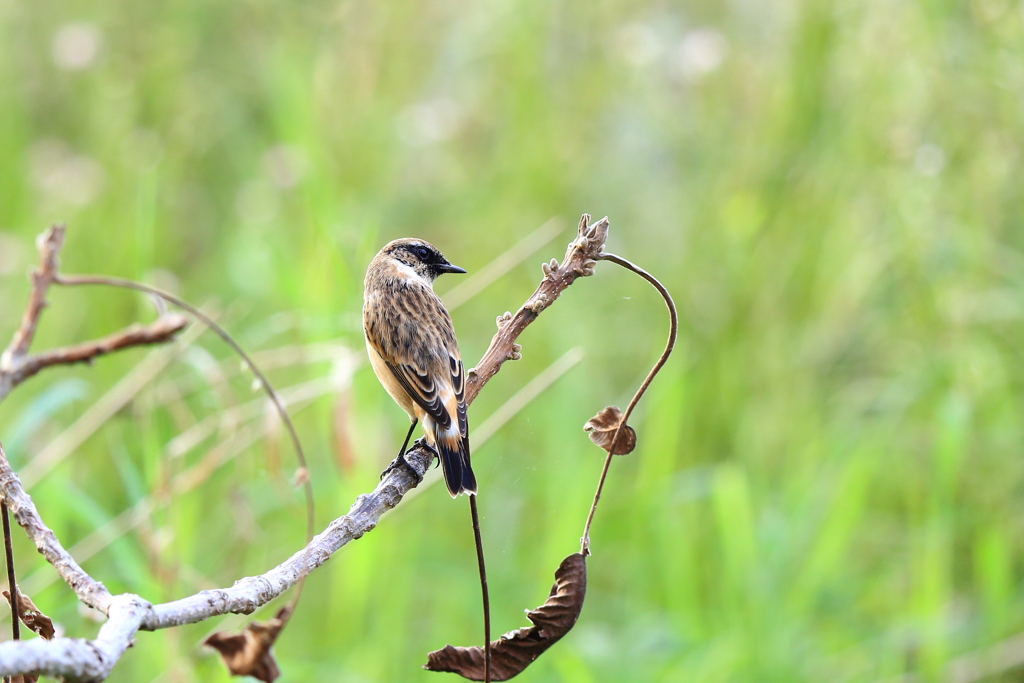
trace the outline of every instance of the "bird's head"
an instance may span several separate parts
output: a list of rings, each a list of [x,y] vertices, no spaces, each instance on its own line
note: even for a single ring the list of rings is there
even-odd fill
[[[396,261],[399,268],[404,267],[410,268],[414,274],[431,283],[440,275],[446,273],[467,273],[464,269],[454,265],[447,261],[440,251],[426,241],[415,238],[404,238],[390,242],[381,250],[380,255],[388,259]]]

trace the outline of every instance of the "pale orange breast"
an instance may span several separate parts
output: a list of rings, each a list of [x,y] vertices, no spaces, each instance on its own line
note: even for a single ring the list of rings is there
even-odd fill
[[[378,379],[395,402],[409,415],[410,419],[419,419],[419,415],[422,411],[412,400],[406,391],[400,384],[379,354],[367,340],[367,349],[371,365]]]

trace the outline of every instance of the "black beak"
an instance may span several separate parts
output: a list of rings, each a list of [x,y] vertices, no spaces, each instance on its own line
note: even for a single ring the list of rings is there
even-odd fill
[[[441,273],[449,273],[464,274],[468,271],[462,268],[446,262],[440,264],[434,265],[436,270]]]

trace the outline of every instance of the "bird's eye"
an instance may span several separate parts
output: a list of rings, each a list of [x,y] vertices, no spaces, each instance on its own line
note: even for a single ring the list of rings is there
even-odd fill
[[[425,259],[429,256],[429,252],[427,248],[422,246],[415,247],[415,252],[420,259]]]

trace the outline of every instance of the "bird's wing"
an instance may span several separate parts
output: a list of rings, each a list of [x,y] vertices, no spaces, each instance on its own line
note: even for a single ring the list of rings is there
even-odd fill
[[[455,402],[455,411],[457,415],[459,430],[462,437],[468,437],[467,409],[464,398],[465,386],[465,374],[463,364],[457,353],[453,355],[449,355],[449,361],[451,372],[452,385]]]
[[[429,415],[440,428],[447,430],[452,425],[452,414],[446,404],[446,394],[452,393],[448,389],[447,382],[437,381],[425,370],[411,364],[398,364],[386,361],[386,365],[413,401]]]
[[[386,366],[411,399],[434,420],[441,432],[449,430],[454,423],[458,425],[460,437],[467,437],[468,431],[464,399],[465,375],[450,317],[439,298],[428,288],[409,287],[404,292],[404,296],[394,298],[407,317],[418,321],[415,325],[399,324],[393,316],[380,316],[375,332],[372,323],[368,330],[367,339],[385,362]]]

